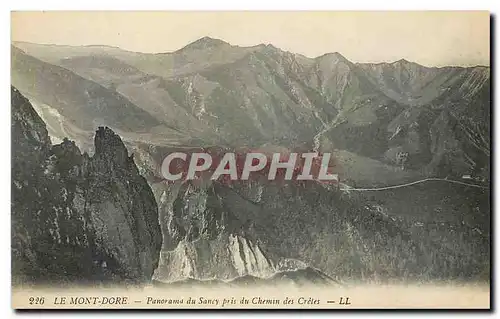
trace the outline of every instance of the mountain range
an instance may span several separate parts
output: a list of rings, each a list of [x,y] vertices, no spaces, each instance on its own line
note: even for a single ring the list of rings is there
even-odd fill
[[[467,68],[455,67],[429,68],[402,59],[393,63],[368,64],[352,63],[337,52],[312,59],[281,50],[270,45],[247,47],[232,46],[220,40],[204,37],[173,53],[155,54],[134,53],[114,48],[97,46],[73,47],[15,43],[12,52],[12,82],[20,91],[29,95],[39,104],[48,105],[81,130],[89,131],[99,124],[105,124],[124,132],[162,145],[179,143],[183,145],[259,146],[269,144],[292,148],[303,146],[329,151],[340,149],[385,163],[395,164],[398,151],[408,153],[407,167],[423,174],[439,175],[473,173],[488,177],[490,102],[490,68],[481,66]]]
[[[490,67],[426,67],[403,59],[392,63],[353,63],[337,52],[311,58],[285,51],[270,45],[247,47],[234,46],[220,40],[204,37],[175,52],[154,54],[131,52],[108,46],[85,46],[77,47],[16,42],[12,45],[12,85],[25,97],[44,123],[53,145],[72,139],[83,153],[98,153],[93,138],[99,127],[106,126],[120,136],[140,174],[145,177],[156,201],[162,236],[162,246],[152,279],[161,282],[176,282],[191,278],[198,280],[228,280],[248,276],[268,278],[274,274],[314,267],[330,277],[342,280],[368,280],[485,279],[489,273],[489,243],[490,109]],[[181,149],[205,149],[210,148],[234,149],[261,148],[283,152],[305,149],[334,154],[342,182],[351,186],[379,187],[433,177],[455,179],[470,176],[470,182],[485,188],[477,188],[437,181],[401,188],[369,193],[336,191],[317,183],[295,184],[249,182],[227,186],[214,181],[201,186],[184,183],[168,184],[161,180],[158,169],[165,154]]]

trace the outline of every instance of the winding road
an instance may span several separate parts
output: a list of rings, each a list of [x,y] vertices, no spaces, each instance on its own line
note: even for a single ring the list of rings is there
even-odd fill
[[[339,184],[344,187],[340,189],[342,190],[351,191],[378,191],[405,187],[429,181],[441,181],[458,184],[476,188],[489,189],[489,187],[473,184],[463,182],[459,181],[440,178],[428,178],[424,179],[408,183],[397,185],[388,186],[376,188],[354,188],[346,184],[342,183]]]

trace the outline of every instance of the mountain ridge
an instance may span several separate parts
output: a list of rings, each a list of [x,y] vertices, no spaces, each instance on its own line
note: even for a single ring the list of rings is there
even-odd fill
[[[117,46],[102,44],[76,45],[55,44],[45,43],[37,43],[25,41],[12,41],[12,45],[28,46],[35,45],[51,47],[58,47],[75,48],[82,47],[93,48],[91,47],[102,48],[117,49],[124,52],[134,54],[147,54],[154,55],[171,54],[181,50],[199,41],[204,42],[218,43],[224,45],[228,45],[233,47],[250,49],[253,48],[271,46],[285,52],[290,52],[281,49],[271,44],[261,43],[253,45],[244,46],[234,45],[226,41],[214,37],[204,36],[186,44],[178,49],[170,51],[152,52],[147,52],[127,50]],[[354,62],[352,63],[365,64],[386,64],[384,63],[392,64],[403,61],[404,62],[414,63],[429,68],[435,68],[458,67],[462,68],[485,67],[490,68],[490,65],[480,65],[482,64],[468,66],[458,65],[428,66],[419,63],[414,61],[410,61],[404,58],[392,61],[368,62],[369,61],[361,62]],[[338,52],[326,52],[315,57],[311,57],[298,53],[292,53],[294,54],[302,56],[308,59],[316,59],[329,54],[342,54]]]
[[[315,59],[310,59],[266,45],[249,48],[236,47],[212,38],[203,38],[191,46],[186,46],[181,51],[159,56],[104,55],[76,52],[67,54],[37,51],[40,55],[72,72],[106,87],[111,93],[124,96],[142,111],[170,127],[154,129],[155,135],[176,138],[183,133],[191,139],[200,143],[256,146],[271,141],[275,144],[292,148],[298,144],[311,144],[324,150],[343,149],[387,163],[398,165],[397,154],[408,153],[411,163],[425,174],[446,174],[439,168],[443,161],[455,162],[454,174],[465,174],[468,166],[472,169],[486,161],[471,153],[469,145],[485,144],[482,140],[488,141],[486,127],[480,125],[489,112],[488,92],[490,68],[430,68],[402,59],[393,63],[375,64],[352,63],[339,53],[325,54]],[[474,121],[465,122],[465,128],[457,130],[453,123],[467,113]],[[436,133],[445,133],[446,143],[436,144]],[[449,136],[466,136],[470,141],[464,144]],[[464,107],[454,107],[458,102],[478,109],[474,112]],[[362,134],[372,135],[374,139],[369,146]],[[17,76],[18,70],[14,69],[13,76]],[[459,152],[458,156],[446,153]],[[210,49],[204,47],[208,42]]]

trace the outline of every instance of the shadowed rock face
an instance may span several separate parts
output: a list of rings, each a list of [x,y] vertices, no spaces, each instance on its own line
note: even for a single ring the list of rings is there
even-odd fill
[[[488,213],[486,192],[450,185],[435,184],[373,194],[371,198],[362,194],[345,194],[312,182],[303,185],[292,183],[279,184],[258,182],[227,185],[215,182],[195,186],[189,183],[169,184],[162,182],[151,182],[157,199],[163,233],[163,245],[159,265],[154,274],[154,280],[166,283],[187,279],[227,281],[246,276],[268,279],[278,272],[303,270],[310,266],[321,270],[327,275],[344,282],[361,280],[387,282],[396,279],[419,281],[452,279],[465,280],[488,278]],[[297,276],[304,279],[307,273],[299,272]],[[423,207],[416,204],[426,202]]]
[[[12,244],[13,284],[85,282],[89,283],[112,282],[136,284],[148,282],[157,266],[162,240],[156,203],[152,192],[145,179],[140,175],[119,136],[108,128],[99,127],[95,136],[95,155],[91,157],[81,153],[75,143],[66,139],[60,144],[52,146],[45,125],[27,99],[12,87]]]
[[[229,280],[239,276],[250,275],[261,277],[270,277],[275,271],[274,262],[251,235],[247,233],[234,213],[226,209],[223,201],[215,186],[210,183],[200,188],[187,183],[182,185],[179,184],[165,187],[165,184],[154,185],[162,215],[163,243],[159,266],[154,275],[154,279],[163,282],[168,282],[192,278],[204,280],[213,279]]]

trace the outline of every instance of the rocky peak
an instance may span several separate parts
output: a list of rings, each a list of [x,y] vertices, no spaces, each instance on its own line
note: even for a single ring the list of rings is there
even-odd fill
[[[331,63],[341,63],[350,64],[352,63],[343,56],[343,55],[338,52],[334,52],[332,53],[327,53],[323,55],[316,58],[316,60],[321,61],[319,62],[327,61]]]
[[[412,71],[423,69],[427,68],[417,63],[410,61],[407,60],[403,58],[389,64],[391,65],[391,66],[396,68],[401,69]]]
[[[394,62],[392,63],[394,64],[406,64],[411,63],[411,62],[403,58],[398,60]]]
[[[223,45],[228,45],[228,43],[222,40],[213,38],[206,36],[205,36],[187,45],[180,50],[193,49],[207,49],[217,47]]]
[[[61,154],[61,156],[65,156],[62,154],[72,154],[81,155],[80,149],[77,146],[75,142],[68,139],[69,138],[64,138],[62,142],[59,144],[54,145],[52,149],[54,150],[58,150]]]
[[[95,146],[95,156],[99,158],[104,158],[109,159],[112,163],[122,164],[126,163],[128,158],[128,153],[127,149],[119,136],[115,133],[108,127],[99,127],[96,132],[94,140]]]
[[[13,284],[62,284],[70,282],[141,284],[150,281],[158,262],[162,240],[156,202],[149,186],[143,177],[139,174],[136,166],[127,156],[127,151],[119,136],[108,128],[99,127],[95,138],[96,156],[90,157],[86,154],[82,155],[75,143],[65,138],[61,144],[51,146],[45,125],[26,98],[12,88],[12,164],[12,224]]]
[[[34,149],[41,153],[45,153],[49,150],[51,143],[45,124],[32,107],[28,99],[23,96],[16,88],[11,86],[11,95],[12,133],[16,132],[17,134],[13,134],[12,139],[13,150],[15,152],[26,151],[26,152],[30,151],[30,148]],[[21,143],[21,140],[25,141],[27,144]],[[26,146],[26,149],[21,147]]]

